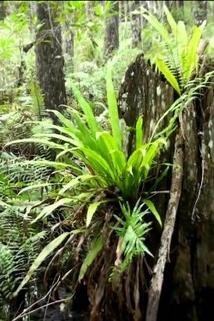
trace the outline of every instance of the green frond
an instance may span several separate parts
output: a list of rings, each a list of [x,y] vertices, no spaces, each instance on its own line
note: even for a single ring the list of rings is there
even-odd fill
[[[84,277],[88,269],[94,261],[99,253],[102,249],[104,245],[104,241],[102,237],[101,236],[99,237],[94,239],[91,243],[90,247],[86,256],[84,260],[80,269],[78,280],[81,281]]]
[[[16,296],[23,287],[28,283],[32,276],[38,269],[39,267],[42,263],[55,249],[61,245],[61,244],[69,234],[68,232],[64,232],[45,246],[43,249],[33,262],[29,270],[19,286],[18,287],[14,293],[13,296]]]
[[[117,144],[119,149],[121,149],[122,145],[122,140],[120,127],[119,120],[119,116],[118,111],[117,102],[115,94],[112,80],[111,71],[110,65],[109,64],[107,71],[106,82],[107,98],[109,110],[109,116],[110,122],[112,129],[112,134],[114,139]]]
[[[151,229],[151,222],[145,222],[145,216],[148,215],[148,210],[143,208],[145,204],[143,203],[140,204],[140,200],[138,200],[133,209],[131,209],[129,203],[121,204],[120,203],[122,216],[120,215],[115,215],[116,220],[118,221],[118,225],[113,228],[119,236],[119,240],[117,249],[116,253],[117,255],[115,263],[115,268],[113,274],[118,273],[116,272],[122,273],[128,266],[132,261],[135,256],[142,255],[146,253],[152,256],[151,252],[149,250],[145,244],[146,237]]]
[[[166,27],[157,20],[152,14],[147,12],[144,16],[149,22],[156,30],[161,37],[162,41],[162,49],[155,61],[156,65],[161,73],[165,76],[166,79],[179,95],[184,91],[185,87],[194,75],[196,75],[198,71],[198,61],[199,63],[198,51],[204,25],[198,27],[194,26],[191,33],[188,34],[185,25],[183,21],[176,22],[167,7],[165,5],[164,10],[167,20],[171,30],[171,33],[169,33]]]

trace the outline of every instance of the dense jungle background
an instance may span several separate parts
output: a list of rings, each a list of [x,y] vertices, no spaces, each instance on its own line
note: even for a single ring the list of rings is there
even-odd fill
[[[0,1],[0,321],[59,321],[64,320],[121,321],[213,321],[214,280],[214,103],[214,1],[185,1]]]

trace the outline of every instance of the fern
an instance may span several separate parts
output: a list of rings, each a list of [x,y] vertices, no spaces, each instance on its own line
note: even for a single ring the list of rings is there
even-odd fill
[[[151,221],[145,218],[149,215],[149,211],[145,203],[141,203],[139,199],[132,210],[128,203],[124,204],[120,204],[121,211],[122,215],[114,215],[118,223],[113,227],[119,237],[118,243],[116,251],[116,259],[111,273],[110,278],[112,282],[117,282],[122,273],[126,270],[136,256],[143,255],[146,253],[152,257],[152,254],[146,245],[145,242],[149,232],[151,229]],[[152,202],[150,205],[155,206]]]
[[[103,248],[103,242],[101,238],[91,241],[96,230],[105,224],[104,216],[100,217],[98,221],[95,220],[95,212],[100,216],[102,209],[107,202],[117,209],[119,199],[126,204],[126,202],[134,203],[142,192],[143,185],[147,180],[156,158],[165,145],[165,139],[159,137],[148,143],[143,143],[143,120],[140,116],[136,126],[136,150],[129,156],[123,146],[123,137],[119,119],[116,99],[111,78],[111,73],[109,69],[106,83],[108,106],[108,129],[101,127],[90,105],[82,96],[77,88],[73,88],[74,95],[80,105],[81,111],[70,109],[70,117],[66,117],[57,111],[51,111],[58,118],[60,125],[47,124],[48,131],[42,134],[38,133],[29,139],[16,141],[12,143],[26,142],[37,143],[53,147],[59,152],[56,161],[36,160],[25,162],[34,166],[50,165],[61,170],[60,182],[61,188],[55,190],[54,202],[43,207],[31,223],[36,223],[39,219],[46,223],[54,213],[61,209],[72,208],[72,225],[84,232],[83,225],[90,236],[87,243],[88,253],[82,263],[79,276],[79,281],[84,277],[88,269]],[[140,211],[141,207],[139,203],[133,210],[133,216],[128,205],[121,206],[121,217],[128,211],[130,218],[126,217],[130,224],[124,236],[126,261],[130,262],[135,255],[149,252],[144,243],[144,237],[148,231],[150,224],[143,222],[143,216]],[[18,291],[30,280],[31,274],[37,270],[41,258],[49,247],[53,250],[58,238],[52,240],[43,250],[33,263],[17,290]],[[161,219],[154,206],[144,202],[145,213],[151,213],[161,224]],[[75,220],[75,205],[80,206],[85,203],[84,210],[85,214],[82,220]],[[36,187],[35,183],[25,187],[20,193],[24,193]],[[131,238],[135,239],[134,244],[131,248]],[[128,131],[126,127],[126,136]],[[39,182],[37,186],[41,186]]]
[[[147,12],[144,16],[148,21],[156,30],[160,36],[162,41],[162,50],[161,54],[157,57],[155,61],[156,65],[160,72],[164,75],[166,79],[179,95],[183,92],[194,74],[196,75],[198,71],[199,58],[198,53],[199,46],[202,35],[204,27],[204,23],[200,26],[194,26],[192,29],[191,34],[187,33],[185,24],[180,20],[177,24],[166,6],[165,5],[164,10],[171,32],[168,31],[168,28],[158,21],[156,17],[151,14],[152,13]]]
[[[13,294],[21,280],[23,279],[31,263],[39,253],[41,248],[41,239],[43,239],[45,235],[45,231],[37,233],[39,232],[30,225],[30,220],[25,218],[22,212],[22,207],[13,206],[9,206],[1,213],[0,220],[0,303],[9,303],[13,296]]]
[[[28,183],[38,182],[45,181],[52,171],[50,166],[46,165],[40,166],[37,165],[36,160],[39,162],[42,159],[38,158],[34,158],[35,162],[31,162],[27,161],[24,157],[18,157],[10,154],[4,153],[0,158],[0,175],[2,175],[2,183],[4,178],[4,187],[7,180],[8,184],[13,184],[13,186],[22,187]],[[39,145],[38,148],[40,148],[42,156],[49,158],[53,157],[49,149],[46,150],[43,146]],[[1,187],[1,182],[0,185]]]

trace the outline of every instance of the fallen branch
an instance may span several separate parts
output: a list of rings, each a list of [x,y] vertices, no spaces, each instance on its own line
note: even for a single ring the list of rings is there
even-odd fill
[[[181,192],[182,187],[183,167],[183,138],[182,133],[180,128],[176,136],[175,147],[173,162],[173,166],[171,186],[170,193],[170,197],[166,214],[165,222],[164,227],[161,238],[160,246],[158,255],[158,259],[154,267],[150,286],[148,296],[148,301],[146,315],[146,321],[156,321],[158,312],[159,304],[162,288],[163,283],[165,266],[169,255],[171,242],[175,224],[177,211],[179,203]]]

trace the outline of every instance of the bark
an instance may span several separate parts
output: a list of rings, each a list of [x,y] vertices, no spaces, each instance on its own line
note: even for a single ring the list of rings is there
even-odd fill
[[[183,7],[184,3],[184,1],[182,0],[177,0],[175,1],[167,1],[167,5],[170,10],[171,10],[181,7],[179,8]]]
[[[54,109],[63,110],[60,106],[66,104],[66,96],[64,74],[63,69],[64,63],[64,59],[62,53],[62,49],[61,28],[59,22],[57,22],[57,10],[59,10],[60,2],[57,3],[55,8],[52,7],[52,3],[46,2],[37,2],[37,14],[38,20],[41,26],[36,36],[36,60],[37,74],[40,86],[42,91],[44,95],[44,101],[46,109]]]
[[[70,12],[69,14],[64,13],[64,17],[65,21],[64,24],[62,28],[62,36],[63,50],[63,54],[64,56],[66,69],[69,68],[73,73],[74,69],[74,59],[75,39],[75,33],[74,33],[72,24],[74,23],[74,12]],[[67,2],[63,1],[62,4],[65,7],[62,9],[66,11],[65,3]]]
[[[74,61],[73,63],[74,53],[74,34],[72,30],[71,30],[69,26],[67,26],[65,43],[65,52],[68,58],[69,64],[73,65],[72,66],[72,70],[73,69]]]
[[[201,1],[194,1],[194,14],[195,24],[199,26],[200,25],[201,25],[203,21],[207,20],[207,1],[203,1],[199,0]]]
[[[105,32],[104,47],[104,54],[106,58],[112,57],[111,56],[115,50],[119,48],[119,3],[118,1],[114,1],[113,3],[112,1],[112,6],[108,16],[106,20]]]
[[[148,296],[148,302],[146,316],[146,321],[156,321],[157,317],[159,304],[164,278],[165,266],[168,259],[170,255],[170,250],[172,237],[174,230],[176,220],[177,212],[181,194],[183,174],[183,140],[182,131],[180,127],[176,136],[172,176],[172,180],[170,193],[170,197],[167,210],[163,232],[161,238],[159,251],[158,255],[158,259],[155,265],[153,270],[153,274],[149,291]]]
[[[94,5],[93,1],[87,1],[86,4],[86,15],[88,20],[91,21],[93,20],[94,15],[94,11],[93,7]]]
[[[134,63],[129,66],[125,76],[125,80],[121,86],[119,94],[120,116],[125,119],[127,125],[131,128],[135,126],[136,120],[139,115],[143,115],[145,124],[144,137],[145,141],[148,139],[152,132],[155,123],[160,117],[163,112],[170,106],[173,101],[173,91],[154,70],[144,59],[143,55],[139,55]],[[131,154],[134,137],[132,132],[130,132],[128,143],[128,152]],[[164,126],[167,123],[163,123]]]
[[[182,118],[182,133],[184,140],[184,170],[181,194],[168,260],[163,262],[166,258],[166,250],[160,260],[165,271],[159,279],[158,288],[161,288],[161,278],[164,277],[160,301],[159,310],[150,309],[154,316],[157,312],[157,320],[174,321],[203,321],[212,320],[212,303],[214,295],[214,244],[211,239],[214,227],[214,201],[213,197],[214,181],[214,129],[213,125],[214,119],[214,87],[204,89],[202,97],[189,106]],[[120,110],[121,117],[125,118],[127,124],[133,128],[138,114],[144,114],[145,134],[144,140],[147,140],[156,121],[173,100],[173,93],[159,74],[158,76],[141,55],[136,60],[128,69],[119,94]],[[144,268],[144,282],[141,286],[140,293],[140,308],[142,312],[141,320],[145,320],[145,311],[149,300],[145,298],[144,285],[152,278]],[[163,198],[157,197],[157,205],[162,218],[167,211],[167,194]],[[156,230],[152,237],[152,248],[157,257],[160,240]],[[164,162],[172,162],[172,151],[174,147],[174,141],[172,136],[171,149],[164,156]],[[131,152],[133,138],[133,134],[131,131],[128,147]],[[165,190],[169,189],[169,179],[165,179]],[[151,298],[158,301],[158,297],[152,292]],[[213,70],[213,66],[206,66],[207,70]],[[179,183],[175,190],[179,192]],[[149,260],[151,266],[155,263]],[[162,190],[163,186],[158,187]]]
[[[90,49],[89,52],[90,59],[92,60],[95,58],[98,46],[98,44],[95,40],[95,32],[93,27],[94,19],[96,19],[94,5],[96,4],[92,1],[88,1],[86,4],[86,14],[88,25],[92,26],[87,29],[87,35],[91,43]],[[101,3],[100,5],[102,5]]]
[[[120,23],[126,21],[125,12],[125,2],[121,1],[119,3],[119,21]]]
[[[163,16],[163,8],[164,4],[168,6],[169,5],[169,1],[165,2],[167,1],[143,1],[140,3],[142,3],[144,8],[148,10],[150,12],[158,16],[159,18]]]
[[[182,0],[177,0],[175,1],[167,1],[166,5],[167,5],[168,8],[172,14],[174,18],[177,22],[184,19],[184,1]]]
[[[178,307],[182,307],[185,313],[183,320],[212,320],[212,309],[210,304],[214,295],[214,278],[212,267],[214,263],[214,245],[211,241],[214,224],[214,203],[212,193],[214,186],[213,156],[214,156],[213,144],[214,134],[212,126],[214,120],[213,87],[205,92],[203,97],[185,117],[185,129],[186,133],[185,138],[184,181],[180,206],[180,216],[178,230],[178,244],[176,262],[172,277],[172,286],[177,289],[172,301],[171,318],[177,321],[182,314]],[[173,311],[175,307],[177,316]]]
[[[129,6],[129,2],[128,1],[124,1],[123,3],[124,13],[124,20],[127,24],[128,21],[130,21],[130,17]]]
[[[140,47],[141,43],[141,22],[140,5],[140,1],[133,1],[132,8],[132,46],[133,48],[138,47]]]
[[[3,18],[5,18],[7,14],[6,9],[6,5],[5,1],[1,1],[0,4],[0,21],[3,20],[5,19]]]
[[[34,17],[36,16],[37,6],[35,1],[30,1],[29,4],[28,14],[29,16],[29,27],[31,36],[32,37],[30,38],[35,40],[35,35],[36,31],[35,28]]]

